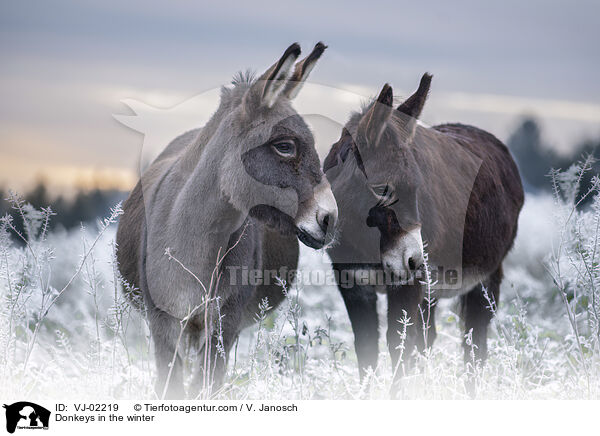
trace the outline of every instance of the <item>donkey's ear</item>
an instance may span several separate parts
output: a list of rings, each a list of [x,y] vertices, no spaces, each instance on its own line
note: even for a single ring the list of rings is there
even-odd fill
[[[418,90],[396,109],[401,112],[415,119],[418,119],[422,111],[429,92],[432,78],[432,74],[426,73],[422,76]]]
[[[272,107],[283,90],[286,83],[290,71],[301,52],[299,44],[295,43],[288,47],[280,59],[261,75],[248,91],[246,98],[259,106]]]
[[[323,42],[318,42],[311,53],[301,61],[296,64],[294,72],[290,78],[283,92],[284,95],[291,99],[296,97],[306,79],[314,67],[316,63],[327,47]]]
[[[393,111],[393,90],[389,84],[385,84],[382,89],[377,99],[367,113],[364,115],[359,124],[359,129],[365,136],[370,145],[377,146],[382,134],[387,126],[387,123]]]

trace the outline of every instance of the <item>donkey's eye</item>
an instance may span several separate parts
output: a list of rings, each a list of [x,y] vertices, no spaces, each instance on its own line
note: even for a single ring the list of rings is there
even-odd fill
[[[284,141],[280,141],[273,144],[272,146],[276,153],[284,157],[294,157],[296,154],[296,147],[294,142],[290,140],[286,140]]]
[[[395,194],[392,186],[386,184],[381,185],[369,185],[370,189],[372,192],[382,205],[393,203],[395,200]]]

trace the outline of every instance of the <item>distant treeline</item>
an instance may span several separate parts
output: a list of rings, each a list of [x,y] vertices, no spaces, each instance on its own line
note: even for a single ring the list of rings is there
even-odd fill
[[[513,155],[519,167],[525,190],[534,193],[552,190],[552,182],[549,176],[551,168],[565,170],[588,155],[592,155],[595,159],[592,170],[585,174],[580,184],[580,195],[586,193],[591,186],[593,177],[600,173],[600,139],[584,141],[573,148],[573,153],[569,156],[562,156],[556,153],[553,149],[542,142],[541,130],[534,118],[525,118],[509,138],[507,144]],[[582,208],[590,201],[592,197],[588,197],[581,202]]]
[[[23,199],[39,210],[50,206],[55,216],[51,216],[50,229],[61,227],[68,229],[76,227],[83,223],[92,222],[101,217],[106,217],[110,214],[110,210],[120,201],[122,201],[127,197],[127,193],[119,190],[103,190],[97,189],[89,191],[79,191],[72,200],[60,196],[56,198],[51,197],[44,182],[38,182],[35,188],[23,195]],[[0,217],[8,213],[13,216],[15,226],[21,233],[23,230],[23,223],[18,213],[6,199],[9,194],[6,189],[0,188]]]
[[[551,168],[566,169],[587,154],[592,154],[598,161],[594,163],[593,171],[589,172],[581,182],[581,193],[586,192],[591,185],[593,175],[600,174],[600,139],[584,142],[575,147],[572,155],[568,157],[560,156],[549,147],[543,144],[539,124],[532,118],[525,118],[509,138],[507,144],[514,156],[518,164],[526,191],[534,193],[551,191],[552,185],[549,175]],[[112,207],[126,198],[127,192],[115,190],[104,190],[80,191],[72,200],[68,200],[63,197],[51,198],[44,183],[40,182],[36,187],[25,195],[24,199],[38,209],[50,206],[55,214],[51,221],[51,229],[60,226],[69,229],[78,226],[82,223],[93,221],[101,217],[108,216]],[[8,193],[5,189],[0,188],[0,217],[8,213],[14,216],[16,227],[22,231],[22,222],[10,205],[6,200]],[[581,203],[585,205],[587,200]]]

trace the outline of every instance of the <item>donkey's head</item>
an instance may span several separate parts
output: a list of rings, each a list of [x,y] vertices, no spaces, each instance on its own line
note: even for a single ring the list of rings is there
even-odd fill
[[[365,204],[366,226],[379,228],[380,234],[380,252],[381,262],[385,270],[399,277],[408,277],[424,263],[423,243],[421,235],[421,218],[419,212],[419,192],[424,178],[415,159],[414,140],[417,127],[417,120],[423,108],[429,89],[432,76],[426,73],[422,78],[418,90],[395,110],[393,106],[393,90],[388,84],[384,85],[377,99],[361,112],[353,115],[343,130],[341,138],[333,148],[337,150],[338,159],[345,160],[350,155],[354,156],[360,179],[367,189],[357,189],[356,192],[365,192],[368,198],[359,202]],[[326,170],[335,163],[326,160],[325,165]]]
[[[323,43],[318,43],[306,58],[296,63],[301,50],[298,44],[291,45],[279,60],[256,80],[246,76],[234,81],[234,88],[223,88],[220,106],[212,121],[214,132],[210,141],[218,144],[218,152],[222,157],[219,162],[221,191],[236,209],[253,216],[286,233],[294,232],[303,243],[314,248],[320,248],[328,242],[337,218],[337,206],[329,185],[321,169],[312,134],[305,122],[292,107],[291,103],[326,47]]]

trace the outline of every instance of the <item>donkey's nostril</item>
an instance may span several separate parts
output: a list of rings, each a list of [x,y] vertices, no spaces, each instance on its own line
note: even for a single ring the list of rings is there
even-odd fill
[[[319,225],[323,232],[326,233],[329,225],[330,220],[330,216],[329,214],[325,214],[319,221]]]
[[[409,270],[414,271],[415,271],[420,268],[421,268],[424,262],[422,257],[417,255],[418,256],[412,256],[407,260]]]

